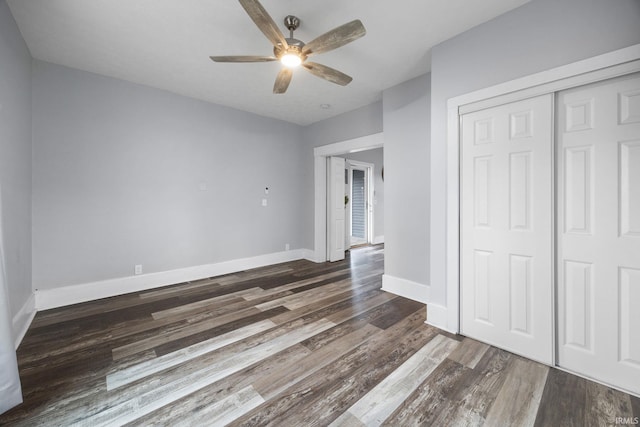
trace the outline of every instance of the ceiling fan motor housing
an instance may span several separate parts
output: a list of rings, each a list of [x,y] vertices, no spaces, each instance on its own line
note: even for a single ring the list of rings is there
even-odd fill
[[[277,58],[281,58],[284,54],[292,54],[298,56],[303,62],[306,58],[306,55],[302,54],[302,50],[305,45],[305,43],[293,37],[293,32],[299,27],[300,23],[300,19],[293,15],[289,15],[284,18],[284,23],[286,27],[290,32],[290,37],[285,39],[288,45],[288,49],[283,49],[282,45],[279,42],[274,48],[274,54]]]

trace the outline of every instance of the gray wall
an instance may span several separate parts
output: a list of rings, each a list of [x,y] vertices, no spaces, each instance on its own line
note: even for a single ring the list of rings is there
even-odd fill
[[[391,276],[427,285],[429,284],[429,161],[430,115],[430,75],[426,74],[384,91],[383,95],[385,154],[385,274]]]
[[[432,86],[431,177],[431,290],[432,302],[444,304],[446,300],[445,280],[446,226],[446,132],[447,118],[446,103],[449,98],[503,82],[635,44],[640,43],[640,0],[534,0],[525,5],[434,47],[432,54]]]
[[[383,131],[383,123],[382,118],[383,112],[382,101],[380,101],[352,111],[309,125],[305,127],[305,140],[312,148],[336,142],[339,142],[379,133]]]
[[[313,248],[313,147],[381,132],[385,132],[385,210],[386,274],[430,285],[432,302],[445,304],[446,148],[446,100],[454,96],[640,42],[640,2],[636,0],[536,0],[433,48],[431,73],[384,91],[382,101],[304,128],[124,82],[36,61],[31,85],[29,54],[4,1],[0,1],[0,159],[6,256],[13,313],[24,304],[30,293],[32,252],[34,288],[47,288],[131,275],[135,264],[143,264],[145,273],[227,260],[283,250],[285,242],[296,248]],[[33,124],[33,252],[30,233],[31,155],[31,89],[34,97]],[[270,186],[269,207],[259,207],[265,186]]]
[[[31,286],[31,165],[32,140],[31,127],[31,57],[5,0],[0,0],[0,194],[2,205],[2,230],[11,313],[13,317],[23,306],[32,293]]]
[[[384,165],[384,148],[377,148],[379,149],[368,150],[360,152],[347,154],[345,158],[352,160],[374,164],[374,203],[373,207],[374,225],[373,230],[374,238],[384,236],[385,187],[381,172]]]
[[[301,160],[305,154],[301,127],[114,79],[34,60],[33,89],[34,106],[33,117],[34,141],[33,170],[33,279],[36,290],[133,275],[135,264],[142,264],[144,274],[283,251],[287,242],[292,249],[312,247],[312,241],[304,241],[306,221],[300,214],[314,174]],[[262,197],[268,198],[269,207],[261,207]],[[269,196],[264,195],[264,187],[269,187]]]
[[[429,284],[429,243],[430,239],[429,222],[429,200],[430,178],[429,173],[430,153],[429,149],[430,133],[430,75],[426,74],[384,91],[382,103],[375,103],[352,112],[305,127],[305,139],[311,148],[307,156],[311,166],[313,157],[312,148],[318,146],[368,135],[384,131],[384,165],[385,169],[384,198],[385,274],[422,284]],[[309,199],[309,205],[313,206],[312,194]]]

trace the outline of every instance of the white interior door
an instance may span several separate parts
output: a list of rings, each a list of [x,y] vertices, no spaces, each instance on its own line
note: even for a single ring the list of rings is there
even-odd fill
[[[553,362],[553,160],[552,151],[553,123],[553,95],[546,95],[472,113],[462,116],[461,170],[461,330],[463,334],[547,364]]]
[[[328,160],[327,209],[328,226],[327,228],[328,256],[330,262],[341,260],[345,258],[345,158],[331,157]]]
[[[561,92],[558,98],[558,265],[558,365],[640,395],[640,77],[636,75]]]

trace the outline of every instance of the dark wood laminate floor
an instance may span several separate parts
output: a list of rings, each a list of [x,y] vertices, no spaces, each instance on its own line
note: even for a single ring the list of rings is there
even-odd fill
[[[451,335],[426,325],[424,305],[380,291],[384,249],[380,246],[354,249],[344,262],[320,264],[298,261],[38,313],[18,352],[25,403],[0,416],[0,425],[57,426],[76,425],[253,425],[302,426],[307,425],[470,426],[612,426],[640,416],[640,399],[469,339]]]

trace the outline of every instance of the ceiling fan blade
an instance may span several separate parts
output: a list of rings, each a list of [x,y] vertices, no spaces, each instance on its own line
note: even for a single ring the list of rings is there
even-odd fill
[[[303,53],[307,55],[326,52],[337,48],[347,44],[363,36],[367,33],[365,28],[360,20],[355,20],[338,27],[314,39],[304,46]]]
[[[310,72],[316,76],[324,79],[331,82],[342,86],[346,86],[348,84],[352,81],[352,77],[349,76],[339,71],[324,65],[312,62],[306,62],[301,65],[305,68]]]
[[[277,76],[273,89],[273,94],[280,94],[285,93],[290,83],[292,78],[293,72],[289,67],[283,67]]]
[[[269,14],[259,2],[258,0],[239,0],[239,2],[257,26],[270,41],[275,46],[281,45],[284,49],[289,48],[284,36]]]
[[[278,58],[271,56],[210,56],[210,59],[215,62],[236,63],[264,62],[276,61]]]

